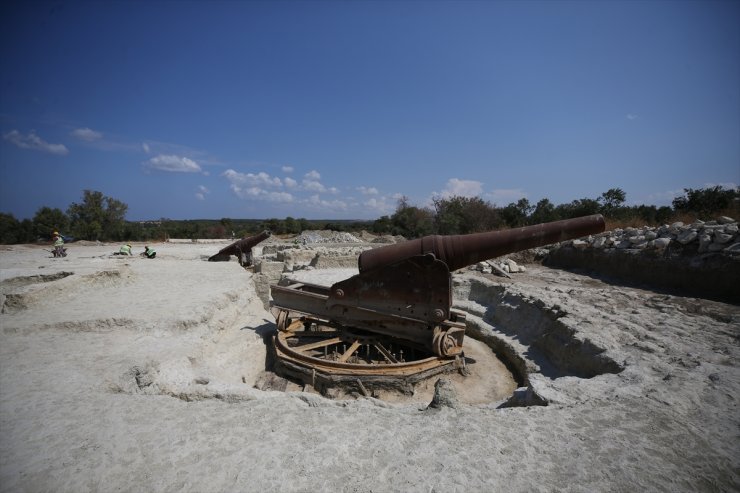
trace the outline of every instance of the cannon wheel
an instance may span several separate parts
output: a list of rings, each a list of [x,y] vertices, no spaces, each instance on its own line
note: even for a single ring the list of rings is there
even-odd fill
[[[289,311],[281,309],[278,314],[276,318],[276,323],[278,330],[282,332],[291,330],[295,330],[299,327],[305,323],[300,319],[294,319],[289,316]]]
[[[277,320],[279,330],[273,339],[277,353],[278,359],[305,368],[309,371],[316,371],[335,376],[358,377],[379,376],[388,377],[409,377],[420,373],[431,374],[455,368],[455,360],[436,357],[422,347],[411,345],[406,341],[347,328],[325,326],[319,321],[302,318],[291,320],[287,311],[282,310],[278,315]]]
[[[285,331],[290,323],[289,314],[287,310],[281,310],[278,315],[276,319],[276,324],[279,331]]]

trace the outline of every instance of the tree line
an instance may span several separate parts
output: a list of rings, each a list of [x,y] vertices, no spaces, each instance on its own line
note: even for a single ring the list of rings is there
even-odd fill
[[[658,225],[678,220],[712,219],[721,214],[737,216],[740,211],[740,188],[727,188],[716,186],[702,189],[684,189],[684,194],[672,200],[672,206],[657,207],[653,205],[625,206],[626,194],[620,187],[610,189],[597,198],[582,198],[568,203],[555,205],[546,197],[533,204],[524,198],[499,208],[479,197],[464,197],[458,196],[434,199],[432,207],[417,207],[409,204],[405,197],[400,200],[394,214],[382,217],[374,222],[372,230],[377,233],[387,233],[413,238],[431,234],[451,235],[462,234],[525,226],[601,213],[612,228],[631,224]]]
[[[464,234],[530,225],[600,213],[614,226],[636,223],[651,225],[663,224],[677,220],[712,219],[721,214],[737,217],[740,212],[740,187],[730,188],[717,186],[700,189],[685,188],[683,195],[672,200],[672,206],[657,207],[653,205],[625,206],[626,194],[621,188],[612,188],[595,198],[584,198],[556,206],[546,197],[533,204],[524,198],[500,208],[478,197],[454,196],[434,199],[431,207],[413,206],[406,197],[400,199],[393,214],[367,221],[345,220],[310,220],[294,217],[261,219],[179,220],[125,221],[128,205],[98,191],[84,190],[81,203],[71,203],[66,211],[46,206],[41,207],[32,219],[17,220],[12,214],[0,213],[0,243],[6,244],[48,241],[55,230],[70,239],[97,241],[161,241],[171,238],[241,238],[268,229],[275,234],[298,234],[304,230],[317,229],[352,232],[367,230],[377,234],[401,235],[407,238],[415,238],[431,234]]]

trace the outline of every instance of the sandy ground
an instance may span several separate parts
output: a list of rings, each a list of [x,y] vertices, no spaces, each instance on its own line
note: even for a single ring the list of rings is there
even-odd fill
[[[117,245],[70,245],[68,258],[54,259],[38,246],[3,247],[0,256],[0,491],[376,491],[738,491],[740,487],[740,415],[738,411],[740,307],[607,284],[597,279],[536,266],[508,281],[466,273],[455,278],[457,306],[469,311],[476,333],[496,332],[500,341],[527,361],[530,389],[549,402],[547,406],[500,408],[502,400],[431,411],[424,403],[392,404],[373,399],[331,400],[309,393],[264,392],[251,386],[266,364],[262,335],[273,329],[274,320],[257,298],[251,275],[235,262],[213,263],[203,261],[223,244],[170,243],[157,245],[157,259],[110,257]],[[557,332],[531,333],[550,319]]]

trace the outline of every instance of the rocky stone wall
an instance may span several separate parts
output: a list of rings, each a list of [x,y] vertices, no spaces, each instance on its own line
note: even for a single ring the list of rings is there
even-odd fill
[[[554,267],[587,269],[599,275],[677,292],[687,295],[740,303],[740,239],[737,221],[728,217],[721,217],[714,221],[699,221],[687,225],[680,222],[658,227],[626,228],[565,242],[551,249],[544,263]]]

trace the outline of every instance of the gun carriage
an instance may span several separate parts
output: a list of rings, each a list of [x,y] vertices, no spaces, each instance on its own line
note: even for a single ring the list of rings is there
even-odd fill
[[[276,371],[309,383],[320,389],[347,382],[359,385],[361,389],[376,386],[400,386],[404,388],[437,373],[464,368],[465,313],[453,309],[451,272],[499,256],[601,232],[605,229],[602,215],[584,217],[507,230],[463,235],[442,236],[435,235],[365,251],[358,258],[359,273],[329,287],[297,282],[285,286],[271,285],[271,310],[276,319],[278,331],[273,338],[276,358]]]

